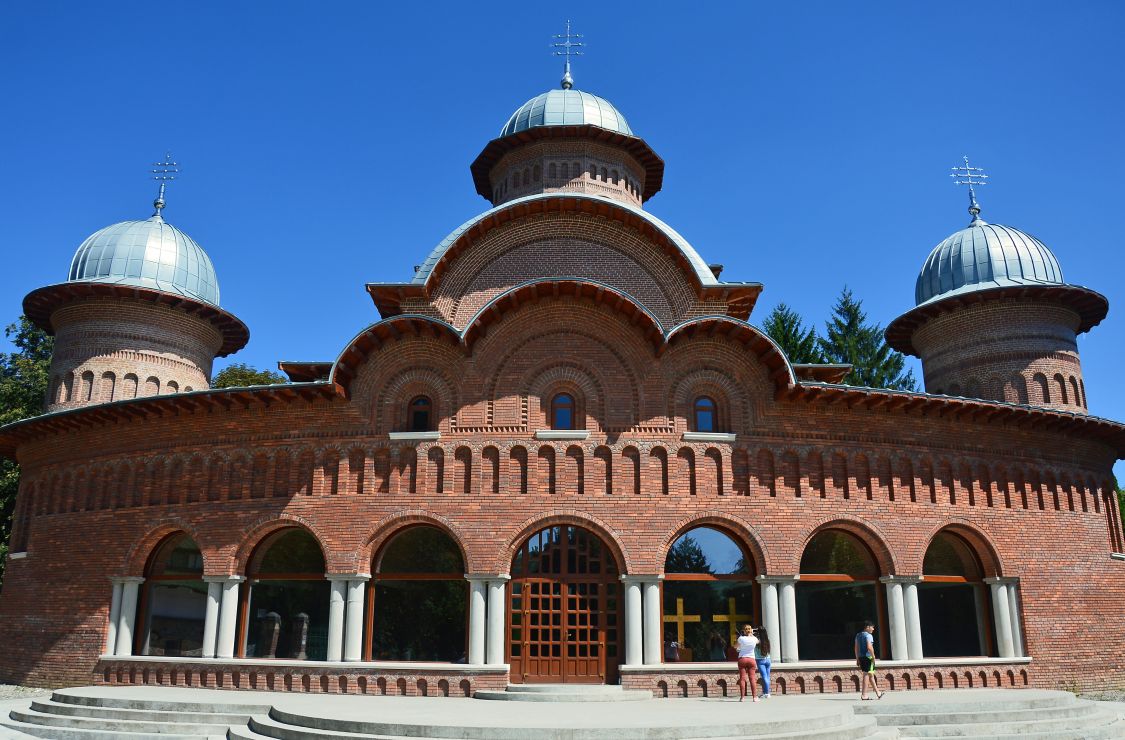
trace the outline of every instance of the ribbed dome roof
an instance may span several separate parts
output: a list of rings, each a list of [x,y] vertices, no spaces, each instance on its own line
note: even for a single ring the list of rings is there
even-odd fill
[[[916,304],[921,304],[947,296],[1006,286],[1064,284],[1061,267],[1050,249],[1035,237],[1011,227],[989,223],[977,218],[968,227],[953,234],[937,245],[926,259],[916,283]]]
[[[99,230],[90,236],[80,245],[73,258],[67,282],[90,282],[133,285],[176,294],[217,306],[219,302],[218,281],[211,261],[202,248],[186,234],[164,221],[161,216],[155,215],[145,220],[123,221]]]
[[[591,125],[627,135],[633,135],[625,117],[608,101],[595,95],[571,88],[567,89],[554,89],[533,98],[514,112],[500,133],[502,137],[532,128],[544,126]]]

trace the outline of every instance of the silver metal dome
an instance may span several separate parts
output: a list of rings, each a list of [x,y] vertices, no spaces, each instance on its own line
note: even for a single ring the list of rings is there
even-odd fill
[[[997,224],[990,224],[977,217],[968,227],[953,234],[936,246],[925,261],[916,283],[916,305],[953,295],[1006,286],[1065,284],[1060,265],[1050,249],[1035,237],[1013,228]]]
[[[516,110],[501,131],[501,137],[529,129],[543,126],[592,125],[612,131],[632,136],[632,132],[625,118],[613,105],[603,98],[576,89],[554,89],[535,97]]]
[[[144,220],[123,221],[97,231],[81,244],[73,257],[67,282],[91,282],[132,285],[176,294],[217,306],[219,302],[219,287],[214,267],[204,250],[186,234],[164,221],[159,214]]]

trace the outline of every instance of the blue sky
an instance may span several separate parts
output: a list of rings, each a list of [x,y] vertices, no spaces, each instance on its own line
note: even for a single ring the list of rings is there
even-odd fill
[[[949,170],[966,153],[993,176],[980,195],[984,218],[1033,233],[1056,252],[1068,281],[1097,289],[1110,299],[1110,317],[1080,341],[1090,408],[1098,415],[1125,420],[1117,368],[1125,335],[1123,275],[1125,112],[1125,4],[1108,2],[777,3],[570,2],[562,9],[532,2],[521,7],[454,3],[53,3],[9,2],[0,7],[0,83],[6,115],[0,118],[0,224],[6,239],[0,282],[0,321],[13,321],[28,290],[64,279],[72,252],[86,235],[111,222],[149,216],[155,186],[146,179],[147,164],[171,149],[185,170],[169,191],[166,217],[202,244],[217,266],[224,305],[250,325],[251,344],[229,360],[272,367],[278,359],[328,360],[377,315],[362,283],[402,280],[450,230],[488,206],[473,190],[468,165],[520,104],[557,83],[562,65],[547,50],[568,16],[589,46],[573,67],[577,87],[611,99],[667,163],[664,189],[646,207],[686,236],[707,261],[725,263],[724,279],[761,281],[767,286],[752,321],[783,300],[821,325],[845,282],[883,326],[912,305],[915,276],[932,246],[967,223],[965,192],[950,183]]]

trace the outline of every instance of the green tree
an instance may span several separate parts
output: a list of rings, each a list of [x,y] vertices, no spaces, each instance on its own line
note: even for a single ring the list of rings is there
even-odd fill
[[[40,414],[47,389],[50,363],[54,340],[22,315],[17,323],[7,326],[5,335],[17,349],[11,353],[0,353],[0,425],[6,424]],[[0,587],[3,581],[3,571],[8,551],[8,544],[12,529],[15,500],[19,485],[19,467],[14,461],[0,458]]]
[[[801,316],[784,303],[779,303],[768,315],[762,325],[763,331],[779,345],[793,364],[824,363],[824,356],[820,349],[816,332],[813,326],[805,327]]]
[[[833,317],[827,322],[825,336],[819,339],[820,349],[827,362],[851,364],[854,369],[843,379],[845,384],[867,387],[912,391],[918,390],[911,370],[906,370],[904,356],[890,348],[884,340],[882,326],[869,322],[860,300],[855,299],[851,291],[845,286],[833,309]]]
[[[713,571],[704,552],[696,540],[690,536],[684,536],[673,545],[669,552],[666,560],[665,571],[671,573],[698,573],[713,574]]]
[[[246,386],[280,384],[288,382],[286,378],[280,374],[269,370],[260,370],[245,363],[234,363],[217,373],[212,380],[211,388],[248,387]]]

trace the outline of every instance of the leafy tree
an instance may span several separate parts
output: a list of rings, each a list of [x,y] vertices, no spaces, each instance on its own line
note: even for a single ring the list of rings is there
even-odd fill
[[[245,363],[233,363],[216,374],[211,383],[211,388],[248,387],[246,386],[280,384],[288,382],[286,378],[278,373],[268,370],[260,370]]]
[[[10,353],[0,353],[0,425],[41,414],[47,389],[50,363],[54,340],[22,315],[17,323],[7,326],[4,334],[14,345],[17,351]],[[14,461],[0,458],[0,584],[2,586],[3,574],[13,522],[14,505],[19,485],[19,467]]]
[[[779,303],[768,315],[762,325],[764,332],[777,343],[793,364],[824,363],[824,356],[820,349],[816,332],[814,326],[805,327],[801,316],[784,303]]]
[[[713,571],[704,552],[696,540],[690,536],[684,536],[675,543],[667,555],[665,571],[671,573],[698,573],[713,574]]]
[[[860,300],[855,299],[851,291],[845,287],[835,305],[832,318],[826,325],[826,335],[818,340],[820,348],[827,362],[851,364],[853,368],[843,381],[847,384],[866,387],[913,391],[918,389],[911,370],[905,370],[905,357],[888,346],[884,340],[882,326],[869,322]]]

